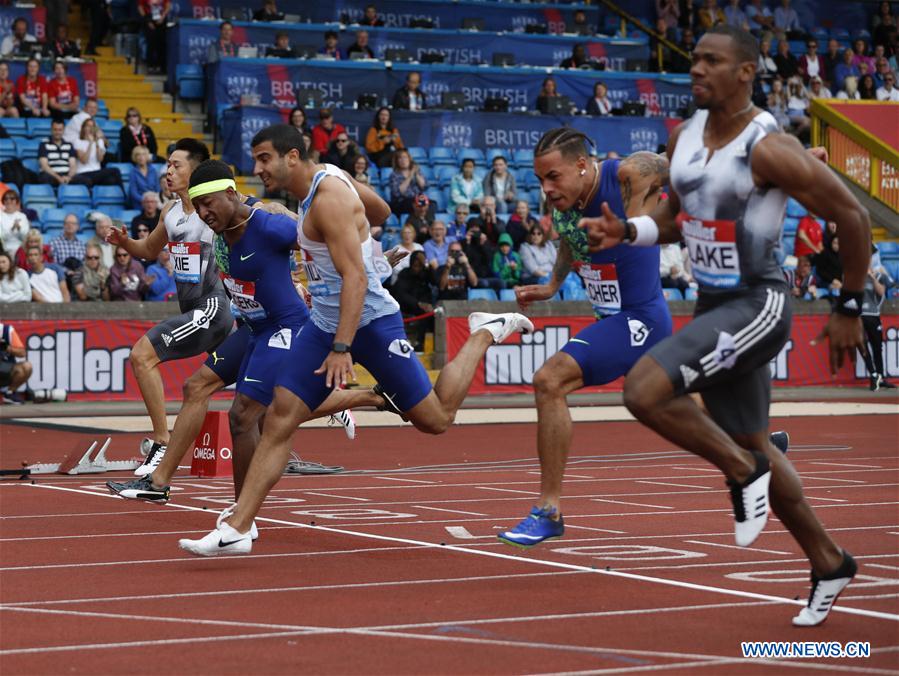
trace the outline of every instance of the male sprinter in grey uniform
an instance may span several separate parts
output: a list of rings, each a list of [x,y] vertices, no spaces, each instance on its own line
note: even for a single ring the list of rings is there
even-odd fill
[[[145,240],[130,239],[125,228],[111,231],[107,238],[111,243],[127,250],[134,258],[155,260],[167,244],[172,258],[181,314],[159,323],[138,340],[131,350],[131,364],[153,427],[152,438],[142,441],[141,451],[146,457],[144,463],[134,471],[138,477],[151,472],[163,458],[169,439],[165,408],[164,388],[159,366],[163,362],[181,359],[213,351],[232,331],[234,320],[213,256],[213,233],[197,215],[187,194],[189,178],[193,170],[210,156],[205,144],[192,138],[178,140],[168,160],[166,185],[178,198],[164,206],[158,225]]]
[[[858,567],[852,557],[834,543],[805,500],[799,478],[789,460],[769,443],[770,362],[789,337],[791,300],[774,253],[779,247],[786,200],[789,195],[827,220],[837,222],[844,276],[840,299],[824,330],[830,341],[832,370],[864,343],[859,316],[871,245],[867,212],[823,164],[804,151],[796,139],[780,132],[772,115],[753,107],[750,97],[759,52],[756,40],[746,31],[721,25],[707,31],[692,53],[692,92],[699,112],[674,130],[668,144],[672,190],[669,201],[661,203],[651,214],[622,221],[603,204],[603,216],[581,220],[594,249],[608,248],[624,241],[639,247],[686,240],[700,292],[695,319],[682,330],[653,347],[628,373],[624,394],[626,407],[642,422],[667,439],[714,463],[727,477],[735,512],[737,545],[749,546],[764,528],[769,504],[811,561],[812,588],[806,607],[792,620],[795,626],[814,626],[824,621],[837,597],[853,578]],[[700,392],[709,416],[687,394]]]

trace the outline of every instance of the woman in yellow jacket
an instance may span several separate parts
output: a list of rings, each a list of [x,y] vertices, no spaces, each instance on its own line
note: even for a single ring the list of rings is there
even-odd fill
[[[374,117],[372,125],[367,134],[365,144],[365,148],[372,162],[381,168],[391,165],[394,150],[404,148],[400,133],[393,123],[390,109],[386,107],[381,107]]]

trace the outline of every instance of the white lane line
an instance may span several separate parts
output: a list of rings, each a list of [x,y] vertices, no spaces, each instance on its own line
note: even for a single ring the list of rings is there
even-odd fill
[[[881,568],[890,570],[899,571],[899,566],[890,565],[884,564],[865,564],[872,567],[874,567]]]
[[[474,549],[450,544],[444,545],[419,540],[354,531],[328,526],[312,526],[299,522],[257,516],[258,521],[283,525],[295,525],[301,528],[315,530],[401,544],[418,545],[425,548],[444,550],[523,563],[528,563],[560,569],[595,573],[601,575],[713,593],[752,599],[776,601],[789,605],[806,606],[804,601],[770,595],[667,579],[632,573],[560,562],[535,559],[482,549]],[[871,610],[838,605],[831,611],[899,622],[899,615]],[[99,494],[83,490],[35,484],[24,484],[24,488],[33,488],[71,492],[97,497]],[[172,508],[196,511],[206,511],[192,506],[174,504]]]
[[[806,495],[805,497],[808,499],[812,499],[833,502],[844,503],[848,501],[845,499],[839,499],[829,498],[817,496]]]
[[[841,467],[846,467],[855,469],[857,468],[880,469],[884,468],[881,466],[868,465],[849,463],[841,463],[818,461],[813,461],[809,464],[816,465],[830,466]]]
[[[635,483],[656,485],[671,486],[707,490],[711,490],[711,487],[705,486],[696,485],[679,483],[645,480],[634,480]]]
[[[457,510],[453,510],[440,508],[421,505],[411,505],[412,509],[413,508],[423,509],[456,514],[460,514],[484,517],[486,516],[486,514],[467,511]]]
[[[609,529],[604,529],[571,524],[570,522],[566,524],[566,528],[583,530],[595,532],[599,532],[617,534],[623,534],[626,532],[624,531]],[[577,518],[577,515],[574,515],[569,518]]]
[[[866,484],[869,483],[861,480],[841,479],[829,476],[815,476],[810,473],[806,473],[800,476],[807,480],[832,481],[843,483],[860,484]]]
[[[419,484],[439,484],[440,482],[410,479],[395,477],[378,476],[373,478],[381,480],[403,482],[407,482]],[[370,487],[366,489],[381,489],[384,487]]]
[[[531,496],[535,496],[536,492],[532,490],[530,491],[515,490],[511,489],[500,488],[489,486],[475,486],[475,488],[482,490],[496,491],[512,493],[521,494]]]
[[[617,570],[632,571],[671,570],[680,570],[698,568],[712,568],[746,566],[754,566],[780,564],[794,563],[808,565],[808,559],[804,558],[799,558],[795,559],[788,559],[757,561],[738,561],[715,563],[679,564],[674,563],[658,566],[622,566]],[[889,559],[899,557],[898,553],[886,554],[856,555],[855,559]]]
[[[602,480],[597,477],[581,475],[569,474],[565,473],[564,478],[566,480],[574,479],[591,480]],[[543,472],[539,471],[528,471],[524,473],[534,475],[541,476]]]
[[[364,502],[370,502],[370,499],[366,498],[347,496],[337,495],[333,495],[319,492],[307,491],[303,491],[303,494],[332,498],[336,499],[357,501]]]
[[[747,551],[746,548],[734,545],[730,545],[719,543],[714,543],[698,540],[685,540],[687,543],[704,545],[708,546],[735,549],[743,551]],[[792,552],[791,552],[753,547],[750,551],[784,555],[792,555]]]
[[[666,506],[642,503],[624,501],[622,500],[616,500],[600,498],[594,498],[590,501],[597,502],[602,502],[625,505],[669,510],[674,508],[670,506]]]

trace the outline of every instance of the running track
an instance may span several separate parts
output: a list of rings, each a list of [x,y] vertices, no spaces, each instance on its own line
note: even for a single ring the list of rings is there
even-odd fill
[[[437,439],[399,428],[362,428],[352,444],[338,430],[314,429],[297,432],[295,447],[304,457],[367,471],[322,477],[284,477],[257,520],[262,534],[250,557],[210,560],[193,558],[177,549],[177,538],[205,534],[230,495],[230,480],[179,478],[169,507],[120,501],[107,495],[102,483],[111,476],[39,476],[36,484],[4,480],[0,487],[0,672],[13,674],[174,672],[179,673],[637,673],[651,671],[698,674],[879,673],[899,673],[899,464],[895,415],[780,419],[793,436],[792,456],[819,516],[861,564],[860,574],[822,628],[799,630],[789,622],[808,594],[808,569],[794,542],[775,519],[749,551],[733,547],[731,515],[720,475],[701,461],[675,449],[634,423],[578,423],[566,485],[566,538],[523,553],[495,541],[496,531],[514,524],[530,509],[538,483],[533,425],[459,425]],[[871,641],[870,659],[744,660],[740,641]],[[88,434],[0,424],[0,465],[10,468],[22,460],[48,461]],[[115,435],[112,457],[128,457],[139,435]]]

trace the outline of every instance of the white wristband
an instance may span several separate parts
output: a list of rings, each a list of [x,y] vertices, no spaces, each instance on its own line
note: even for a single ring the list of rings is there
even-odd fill
[[[634,240],[629,243],[634,246],[650,246],[654,245],[658,242],[659,230],[657,223],[649,216],[645,215],[628,219],[628,222],[634,225],[635,231]]]

